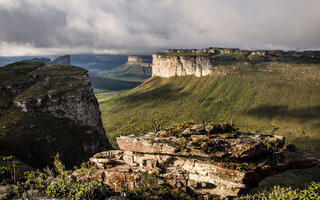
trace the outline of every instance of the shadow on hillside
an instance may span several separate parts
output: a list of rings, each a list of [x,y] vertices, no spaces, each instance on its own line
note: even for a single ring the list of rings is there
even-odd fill
[[[127,81],[114,79],[103,77],[91,75],[90,76],[91,83],[93,88],[98,89],[109,90],[113,91],[126,90],[134,88],[141,84],[141,82]]]
[[[173,89],[174,88],[171,83],[168,83],[168,84],[161,86],[146,92],[140,91],[129,95],[124,97],[119,98],[120,101],[128,103],[138,103],[136,102],[143,103],[152,102],[159,103],[165,100],[166,101],[173,101],[189,94],[188,92],[183,92],[181,91],[185,88],[181,87]]]
[[[270,118],[280,116],[278,117],[292,118],[304,120],[320,119],[320,106],[311,107],[295,109],[288,109],[288,106],[283,105],[277,106],[276,106],[263,105],[256,108],[252,109],[247,112],[247,114],[263,118]]]

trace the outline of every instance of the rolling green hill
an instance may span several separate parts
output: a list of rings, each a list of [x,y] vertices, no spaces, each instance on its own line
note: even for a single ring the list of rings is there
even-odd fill
[[[116,149],[115,136],[153,131],[154,121],[160,125],[168,125],[174,122],[181,122],[189,119],[201,122],[212,121],[217,122],[222,121],[233,122],[242,131],[247,131],[255,133],[277,134],[286,136],[287,142],[296,144],[299,150],[319,155],[320,149],[320,135],[319,131],[320,125],[320,64],[299,64],[272,62],[254,64],[242,63],[225,66],[224,70],[229,69],[234,72],[228,75],[212,77],[208,76],[199,78],[192,76],[164,78],[153,77],[135,89],[111,95],[98,94],[98,98],[104,124],[107,134]]]
[[[129,81],[116,79],[104,77],[102,76],[90,75],[91,84],[95,91],[95,93],[104,92],[109,91],[107,92],[113,91],[126,90],[131,89],[141,84],[143,82],[133,81]]]
[[[100,76],[105,76],[110,78],[123,80],[132,81],[140,81],[142,82],[146,80],[151,77],[152,73],[152,68],[150,67],[144,67],[140,65],[133,65],[126,63],[114,69],[110,70],[102,71],[97,74]]]
[[[163,126],[192,119],[199,122],[216,122],[225,121],[233,123],[242,131],[257,133],[273,134],[286,136],[286,144],[294,143],[300,151],[311,153],[314,156],[320,157],[320,64],[297,64],[281,62],[268,62],[252,64],[238,62],[231,65],[221,66],[221,70],[234,72],[224,76],[218,76],[214,77],[208,76],[198,78],[194,76],[175,77],[167,78],[153,77],[138,87],[125,92],[103,93],[97,95],[101,110],[103,123],[108,137],[113,147],[117,148],[115,138],[120,135],[136,134],[153,131],[157,125]],[[320,167],[304,170],[293,170],[266,179],[261,182],[259,188],[251,192],[273,188],[274,184],[288,187],[299,188],[304,188],[313,181],[320,181]]]

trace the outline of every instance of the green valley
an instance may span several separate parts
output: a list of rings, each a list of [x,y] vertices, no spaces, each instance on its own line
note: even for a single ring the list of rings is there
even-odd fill
[[[182,122],[190,119],[201,122],[212,121],[225,121],[234,123],[240,130],[257,133],[274,134],[286,136],[287,142],[296,144],[299,150],[316,154],[320,152],[319,146],[320,138],[319,134],[320,122],[320,86],[320,64],[297,64],[273,62],[255,64],[241,63],[220,67],[233,72],[225,76],[213,76],[197,77],[191,76],[164,78],[154,77],[148,80],[143,84],[132,90],[113,94],[97,94],[100,105],[104,126],[108,136],[115,149],[115,136],[142,133],[154,130],[154,124],[165,126],[175,122]]]

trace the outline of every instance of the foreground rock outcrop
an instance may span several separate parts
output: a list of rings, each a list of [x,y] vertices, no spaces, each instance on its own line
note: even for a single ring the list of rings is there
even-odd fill
[[[183,191],[193,190],[195,192],[201,194],[210,194],[224,197],[231,196],[235,196],[245,193],[251,188],[256,187],[260,181],[266,177],[292,169],[313,167],[317,165],[316,160],[299,153],[283,150],[285,139],[281,136],[262,135],[239,132],[228,125],[211,125],[205,126],[188,123],[154,133],[150,133],[143,135],[138,135],[122,136],[117,138],[118,145],[121,150],[117,150],[102,152],[97,154],[89,160],[95,163],[99,169],[94,171],[90,176],[86,175],[76,175],[78,181],[95,180],[103,183],[118,191],[123,191],[137,187],[142,176],[146,173],[155,173],[164,178],[166,182],[176,189]]]
[[[234,65],[236,63],[246,66],[248,63],[271,62],[291,62],[320,63],[320,51],[308,51],[300,52],[290,51],[286,52],[279,50],[257,50],[253,51],[249,50],[242,50],[235,48],[208,48],[206,49],[170,49],[165,51],[165,53],[157,53],[153,54],[152,75],[166,78],[174,76],[179,76],[194,75],[198,77],[210,75],[225,75],[229,73],[229,70],[225,70],[226,66]],[[235,70],[231,68],[230,71]]]
[[[0,69],[0,105],[1,109],[0,140],[0,154],[7,155],[12,155],[24,161],[42,166],[51,164],[53,156],[59,152],[64,163],[70,167],[81,162],[96,153],[103,150],[109,145],[102,124],[98,103],[91,88],[87,70],[75,66],[57,65],[53,65],[45,66],[41,63],[31,62],[18,62],[4,67]]]

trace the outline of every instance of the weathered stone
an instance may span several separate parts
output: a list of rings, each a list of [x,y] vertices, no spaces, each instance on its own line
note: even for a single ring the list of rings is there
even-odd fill
[[[140,56],[128,56],[128,60],[127,64],[130,65],[139,65],[145,67],[151,67],[151,63],[152,61],[151,59]]]
[[[45,196],[45,192],[44,191],[36,190],[29,190],[25,192],[22,195],[22,199],[42,199],[39,197],[43,197]]]
[[[140,184],[141,177],[146,173],[155,173],[164,178],[167,183],[178,190],[183,191],[190,189],[200,194],[207,194],[218,195],[223,197],[234,196],[244,193],[250,189],[257,186],[260,181],[266,177],[292,169],[313,167],[317,164],[315,159],[299,153],[291,152],[281,149],[284,144],[284,138],[280,136],[276,136],[242,133],[222,133],[208,134],[213,130],[209,127],[205,127],[206,132],[201,135],[196,131],[191,134],[192,130],[200,130],[202,126],[194,126],[183,131],[189,133],[178,137],[174,136],[166,137],[160,137],[158,133],[152,133],[136,136],[133,135],[117,137],[117,141],[121,151],[104,152],[96,155],[97,158],[92,158],[91,161],[95,162],[99,168],[89,178],[103,183],[120,192],[132,189]],[[199,145],[195,145],[198,140],[205,141],[212,144],[214,151],[206,151]],[[106,166],[110,158],[115,158],[117,155],[118,160],[114,164]],[[181,144],[189,151],[181,149],[177,151],[176,145]],[[84,177],[78,176],[79,181]],[[220,148],[214,148],[216,144]]]
[[[15,194],[13,185],[0,185],[0,200],[9,199],[7,198]]]
[[[209,135],[192,135],[192,129],[188,128],[182,132],[186,135],[190,135],[190,137],[155,137],[155,135],[147,135],[143,137],[134,135],[128,136],[121,136],[117,138],[117,141],[119,148],[125,151],[130,151],[142,153],[176,155],[193,157],[217,159],[221,160],[243,159],[253,157],[262,154],[266,154],[278,150],[284,146],[284,137],[280,136],[261,135],[246,133],[225,133]]]
[[[213,66],[213,61],[210,57],[200,56],[196,57],[180,56],[175,56],[162,58],[162,56],[155,54],[153,56],[152,72],[153,76],[167,77],[176,76],[194,75],[198,77],[209,75]]]
[[[258,50],[254,51],[248,50],[242,50],[234,48],[208,48],[206,49],[170,49],[165,51],[165,53],[159,53],[153,54],[152,75],[166,78],[174,76],[180,76],[193,75],[198,77],[210,75],[211,76],[225,76],[232,73],[237,74],[236,70],[227,67],[231,63],[233,64],[240,63],[242,70],[250,63],[263,62],[271,62],[283,60],[287,62],[289,59],[295,60],[300,57],[305,57],[318,63],[320,60],[320,55],[319,51],[298,52],[290,51],[289,52],[266,50]]]
[[[10,107],[1,109],[0,119],[6,121],[6,128],[0,127],[0,151],[5,152],[29,163],[40,166],[46,166],[52,164],[53,156],[60,152],[62,162],[69,168],[81,163],[83,161],[88,159],[96,153],[104,150],[109,145],[102,125],[101,116],[99,109],[99,105],[91,87],[88,71],[79,67],[63,65],[53,65],[45,66],[41,63],[25,62],[18,62],[0,68],[0,104],[10,102]],[[11,137],[5,137],[8,133]]]

